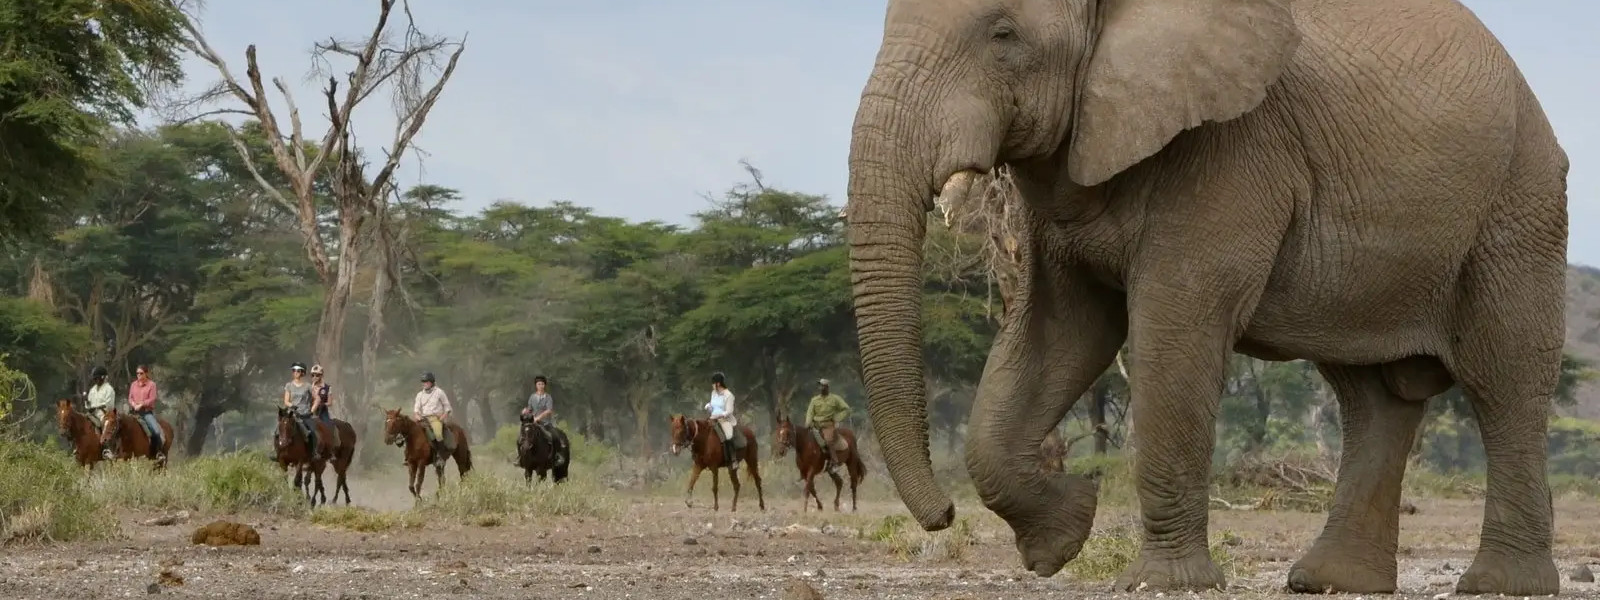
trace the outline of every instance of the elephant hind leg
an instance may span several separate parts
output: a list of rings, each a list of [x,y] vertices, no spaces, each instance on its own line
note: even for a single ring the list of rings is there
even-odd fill
[[[1342,454],[1337,475],[1334,498],[1325,527],[1311,549],[1289,570],[1288,587],[1295,592],[1393,593],[1397,587],[1398,509],[1407,457],[1425,409],[1427,394],[1415,399],[1409,394],[1449,380],[1440,363],[1430,357],[1416,357],[1380,366],[1342,366],[1323,364],[1318,368],[1337,396],[1343,433]]]
[[[1477,416],[1487,462],[1487,487],[1479,549],[1470,567],[1457,584],[1458,593],[1497,593],[1520,596],[1557,594],[1560,577],[1553,562],[1553,506],[1547,479],[1547,427],[1551,401],[1558,381],[1563,343],[1564,262],[1553,256],[1542,264],[1520,264],[1513,267],[1483,263],[1464,272],[1464,286],[1470,286],[1462,299],[1456,352],[1451,366]]]

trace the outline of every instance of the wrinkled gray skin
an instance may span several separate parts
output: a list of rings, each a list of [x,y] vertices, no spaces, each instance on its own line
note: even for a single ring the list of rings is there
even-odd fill
[[[1552,511],[1545,472],[1545,427],[1562,349],[1567,161],[1534,95],[1497,40],[1454,0],[1194,0],[890,0],[882,48],[858,109],[851,146],[848,218],[856,312],[871,416],[896,485],[911,513],[929,531],[948,526],[955,510],[930,471],[919,328],[921,248],[933,195],[961,202],[973,174],[1009,163],[1031,213],[1018,294],[991,352],[970,418],[966,462],[984,504],[1012,525],[1025,567],[1049,576],[1077,555],[1093,521],[1096,483],[1039,469],[1039,443],[1128,341],[1143,547],[1119,582],[1119,588],[1202,589],[1226,584],[1207,552],[1207,482],[1220,390],[1230,349],[1269,360],[1314,360],[1337,394],[1345,438],[1335,497],[1325,529],[1287,577],[1294,591],[1386,592],[1396,590],[1397,506],[1406,457],[1428,397],[1460,384],[1481,419],[1489,473],[1481,546],[1458,591],[1553,594],[1560,585],[1552,559]]]

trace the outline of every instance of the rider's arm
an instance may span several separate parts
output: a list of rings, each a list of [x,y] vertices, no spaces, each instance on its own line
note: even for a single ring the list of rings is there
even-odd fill
[[[808,404],[805,413],[803,423],[805,426],[810,427],[814,422],[816,415],[818,402],[817,398],[813,398]]]
[[[836,397],[835,406],[836,404],[836,414],[835,419],[836,423],[842,424],[851,412],[850,406],[841,399],[843,398]]]
[[[420,390],[414,398],[413,413],[413,418],[420,418],[423,405],[423,400],[427,392],[420,392]]]
[[[292,407],[291,395],[288,382],[283,387],[283,398],[282,402],[284,407]]]
[[[543,421],[549,418],[553,413],[553,396],[552,396],[547,407],[535,415],[535,420]]]
[[[311,409],[314,414],[322,405],[322,396],[320,387],[313,387],[313,400]]]
[[[449,398],[447,394],[444,390],[436,388],[438,391],[444,415],[448,416],[453,412]]]

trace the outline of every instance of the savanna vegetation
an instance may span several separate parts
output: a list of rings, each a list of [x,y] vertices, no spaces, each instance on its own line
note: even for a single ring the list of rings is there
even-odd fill
[[[444,185],[399,186],[392,176],[464,53],[461,40],[424,35],[383,6],[395,35],[326,43],[316,51],[340,65],[319,99],[336,117],[324,132],[305,131],[292,103],[255,64],[253,48],[237,72],[204,41],[197,23],[163,0],[26,0],[0,15],[0,182],[0,362],[0,479],[38,481],[47,497],[0,487],[0,539],[107,536],[106,523],[87,517],[105,506],[222,512],[252,510],[299,516],[306,510],[262,456],[291,361],[320,362],[335,389],[335,416],[351,421],[363,435],[355,469],[393,468],[399,453],[378,443],[381,408],[409,408],[420,372],[434,372],[487,464],[508,464],[514,451],[516,415],[539,373],[548,376],[562,425],[575,439],[573,491],[530,491],[491,476],[442,494],[405,516],[352,509],[318,511],[318,522],[364,530],[410,527],[440,516],[489,526],[523,513],[605,516],[607,490],[681,489],[685,460],[664,456],[669,414],[701,412],[711,372],[723,371],[764,448],[778,414],[798,419],[820,376],[848,400],[874,472],[864,489],[887,499],[892,493],[875,457],[859,374],[841,200],[768,185],[755,167],[682,225],[605,215],[553,197],[485,203]],[[1320,508],[1329,491],[1339,444],[1337,406],[1313,366],[1302,362],[1272,363],[1237,355],[1226,383],[1215,459],[1218,507]],[[1003,197],[947,219],[931,216],[922,328],[937,466],[950,481],[964,481],[963,424],[1007,295],[1007,243]],[[79,398],[94,365],[106,366],[121,395],[136,364],[149,364],[163,392],[158,411],[176,426],[181,459],[169,474],[151,475],[122,464],[84,478],[59,448],[52,409],[57,398]],[[1482,491],[1483,454],[1472,412],[1456,390],[1433,399],[1413,454],[1411,487],[1416,494],[1471,495]],[[1126,381],[1113,366],[1058,428],[1067,468],[1101,468],[1107,494],[1131,503],[1131,486],[1117,475],[1128,448]],[[1551,468],[1558,490],[1593,494],[1600,466],[1600,425],[1578,400],[1592,374],[1586,345],[1567,355],[1550,430]],[[182,117],[148,128],[133,127],[130,116],[147,105],[148,91],[179,82],[178,60],[188,52],[215,69],[186,76],[222,81]],[[353,147],[356,105],[383,102],[392,95],[402,126],[387,143]],[[860,534],[909,545],[902,520]],[[782,464],[767,497],[799,491]],[[1573,302],[1593,302],[1590,285]]]

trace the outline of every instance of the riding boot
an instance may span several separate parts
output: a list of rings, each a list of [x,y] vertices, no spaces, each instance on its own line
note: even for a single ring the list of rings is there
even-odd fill
[[[553,444],[554,462],[554,466],[559,467],[565,465],[567,460],[563,451],[566,448],[564,444],[558,442]]]
[[[447,457],[445,448],[442,441],[433,441],[431,443],[433,454],[433,461],[435,465],[442,465],[445,461]]]

